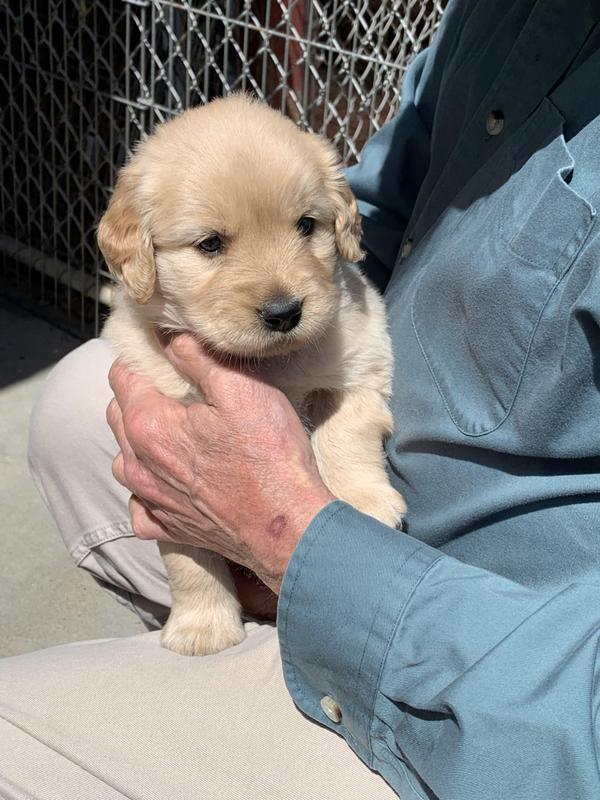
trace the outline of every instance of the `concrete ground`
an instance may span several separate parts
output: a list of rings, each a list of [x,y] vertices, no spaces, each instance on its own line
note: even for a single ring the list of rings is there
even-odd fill
[[[26,454],[28,421],[31,409],[53,364],[77,345],[79,341],[0,298],[0,658],[69,641],[130,635],[146,630],[139,619],[100,588],[91,577],[75,567],[64,548],[58,531],[36,490],[29,475]]]

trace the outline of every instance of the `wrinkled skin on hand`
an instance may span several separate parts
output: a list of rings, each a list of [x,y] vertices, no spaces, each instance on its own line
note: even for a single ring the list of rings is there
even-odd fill
[[[185,405],[161,394],[149,381],[116,361],[108,376],[115,395],[108,408],[106,416],[121,449],[113,464],[113,476],[133,493],[129,505],[133,530],[138,538],[177,542],[211,550],[246,569],[233,570],[242,605],[255,616],[272,618],[285,569],[302,534],[315,515],[334,498],[320,478],[308,437],[297,415],[285,395],[256,376],[217,361],[189,334],[178,334],[165,343],[164,352],[179,372],[201,390],[206,402]],[[247,573],[251,569],[261,583]]]

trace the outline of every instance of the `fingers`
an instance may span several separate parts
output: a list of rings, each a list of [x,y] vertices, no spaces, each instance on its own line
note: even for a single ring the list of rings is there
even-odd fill
[[[119,446],[120,451],[113,461],[112,468],[113,475],[120,484],[132,491],[142,494],[142,473],[146,471],[137,458],[125,433],[123,418],[120,408],[114,397],[109,404],[106,414],[107,421]],[[150,489],[151,475],[143,475],[144,488],[146,492]]]
[[[181,458],[170,458],[170,454],[174,451],[186,414],[186,409],[181,403],[165,396],[156,389],[143,377],[132,372],[122,363],[118,361],[112,365],[109,377],[116,396],[109,404],[106,415],[107,421],[124,456],[126,466],[138,459],[156,475],[164,479],[175,478],[182,463]]]
[[[138,458],[132,448],[125,432],[122,414],[114,398],[107,409],[107,419],[119,446],[120,451],[112,462],[112,474],[120,484],[145,500],[160,504],[174,511],[181,507],[182,497],[178,489],[168,484],[143,463]],[[187,497],[184,493],[183,497],[184,501]]]
[[[132,530],[137,538],[145,540],[151,540],[151,539],[168,542],[172,542],[173,540],[165,526],[155,517],[151,511],[136,495],[132,495],[129,501],[129,511],[131,519]]]
[[[139,499],[146,504],[167,514],[186,514],[193,513],[193,508],[188,495],[167,483],[159,477],[155,475],[137,460],[125,458],[121,452],[113,460],[112,473],[117,482],[130,491]]]
[[[112,467],[112,473],[115,479],[123,486],[134,492],[133,477],[130,465],[134,465],[138,466],[136,457],[125,434],[121,410],[115,398],[113,398],[110,402],[106,412],[106,418],[119,447],[120,451],[113,460]],[[140,487],[135,487],[139,490]]]
[[[223,380],[231,380],[232,376],[240,377],[240,372],[235,366],[223,364],[202,345],[191,333],[177,333],[168,338],[161,334],[157,337],[169,361],[181,375],[201,391],[206,403],[210,405],[219,405],[220,395],[220,389]]]
[[[109,425],[122,453],[127,455],[127,457],[135,457],[129,442],[125,434],[122,413],[120,408],[115,398],[113,398],[108,405],[106,413],[106,418]]]
[[[115,479],[124,487],[147,500],[157,502],[164,499],[164,494],[161,490],[154,476],[147,470],[136,459],[126,459],[121,451],[113,460],[112,469],[112,473]]]
[[[129,409],[141,406],[143,402],[153,401],[158,397],[163,397],[147,378],[131,370],[121,360],[116,360],[111,366],[108,377],[109,382],[122,413],[126,413]]]

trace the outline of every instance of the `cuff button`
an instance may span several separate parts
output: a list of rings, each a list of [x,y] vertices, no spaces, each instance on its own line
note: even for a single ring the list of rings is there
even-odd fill
[[[499,110],[496,110],[489,113],[486,118],[486,131],[491,136],[495,136],[501,134],[504,128],[504,116],[503,112]]]
[[[340,708],[334,699],[329,696],[326,696],[321,699],[320,704],[321,708],[326,716],[334,723],[339,724],[342,719],[342,713]]]

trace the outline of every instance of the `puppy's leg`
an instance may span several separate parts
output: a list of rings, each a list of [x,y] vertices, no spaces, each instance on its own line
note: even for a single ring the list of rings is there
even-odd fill
[[[400,521],[406,509],[404,499],[390,484],[385,467],[383,440],[391,433],[393,425],[392,415],[385,399],[380,392],[370,389],[359,389],[344,391],[319,391],[312,396],[309,413],[314,426],[311,441],[321,476],[332,493],[361,511],[393,527]]]
[[[161,554],[166,565],[173,602],[171,613],[161,635],[161,645],[183,655],[204,655],[218,652],[241,642],[246,637],[241,618],[241,611],[230,572],[224,559],[214,553],[189,546],[166,543],[159,543]]]

